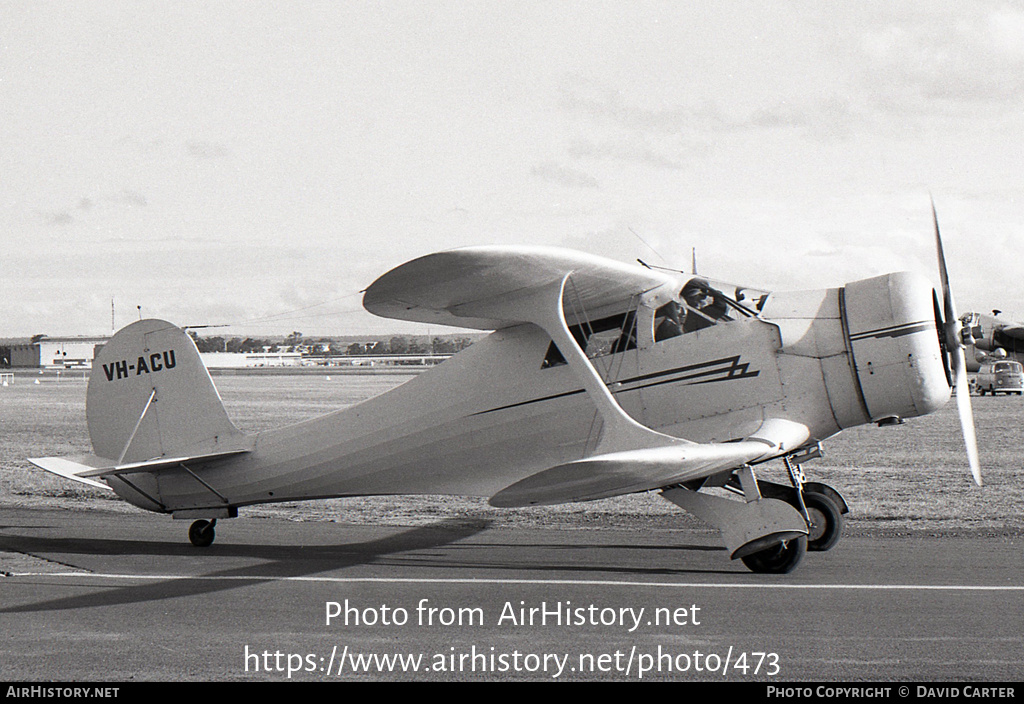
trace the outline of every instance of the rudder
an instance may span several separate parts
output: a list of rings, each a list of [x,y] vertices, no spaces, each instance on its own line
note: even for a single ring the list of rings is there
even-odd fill
[[[119,463],[138,462],[166,456],[207,454],[240,448],[246,436],[235,427],[228,417],[220,397],[192,339],[181,329],[165,321],[149,319],[136,322],[118,331],[96,356],[87,392],[86,417],[94,452],[97,456],[112,459]]]

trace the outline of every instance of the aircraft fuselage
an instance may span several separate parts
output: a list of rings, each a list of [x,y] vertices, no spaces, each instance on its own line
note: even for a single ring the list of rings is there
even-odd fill
[[[524,324],[498,330],[439,366],[378,397],[322,417],[254,435],[250,452],[204,464],[201,482],[184,468],[131,476],[132,486],[113,476],[107,480],[125,499],[150,510],[197,515],[256,503],[373,494],[442,494],[488,496],[546,468],[587,457],[601,437],[602,416],[568,364],[551,363],[551,338],[537,325]],[[780,418],[807,426],[811,442],[832,436],[841,429],[894,416],[908,417],[931,412],[948,400],[949,390],[937,337],[931,285],[918,276],[894,274],[849,284],[844,288],[770,294],[757,317],[737,318],[656,342],[652,311],[637,311],[638,342],[628,349],[591,358],[619,405],[637,422],[659,432],[697,442],[726,442],[746,438],[767,419]]]

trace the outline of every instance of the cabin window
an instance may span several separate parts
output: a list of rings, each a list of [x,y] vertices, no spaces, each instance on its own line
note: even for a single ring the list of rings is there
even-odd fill
[[[585,353],[591,359],[627,351],[637,347],[636,321],[635,310],[593,321],[578,324],[569,327],[570,333]],[[549,346],[541,368],[548,368],[566,364],[566,360],[553,341]]]
[[[683,334],[683,328],[682,321],[685,316],[684,309],[676,301],[673,301],[661,307],[655,312],[654,325],[654,341],[657,343]]]

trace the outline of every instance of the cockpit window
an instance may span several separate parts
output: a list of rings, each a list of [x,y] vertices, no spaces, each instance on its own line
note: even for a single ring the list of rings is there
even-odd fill
[[[679,290],[677,297],[657,309],[653,318],[653,342],[656,343],[721,323],[758,316],[770,294],[761,290],[714,282],[702,277],[693,277]],[[593,359],[636,349],[651,342],[650,309],[646,309],[646,314],[635,307],[626,312],[595,320],[589,320],[569,326],[570,332],[588,358]],[[548,347],[541,368],[550,368],[563,365],[567,362],[553,341]],[[642,329],[638,330],[638,321],[642,322]]]
[[[658,342],[683,334],[696,331],[716,324],[744,317],[755,317],[763,306],[768,294],[764,292],[735,287],[736,298],[731,298],[706,279],[694,277],[687,282],[679,294],[679,301],[673,301],[658,309],[655,315],[654,341]],[[748,307],[753,303],[755,310]]]
[[[734,320],[729,314],[730,307],[724,294],[720,291],[711,287],[709,283],[702,279],[691,279],[684,287],[680,294],[687,310],[687,314],[683,323],[683,333],[690,332],[710,326],[722,321]]]

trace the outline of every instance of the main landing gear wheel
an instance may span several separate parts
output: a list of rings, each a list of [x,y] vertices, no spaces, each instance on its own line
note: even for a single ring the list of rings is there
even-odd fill
[[[202,520],[198,520],[192,523],[189,529],[189,539],[192,544],[197,547],[208,547],[214,542],[215,536],[215,529],[216,519],[210,521]]]
[[[804,502],[810,521],[807,547],[807,551],[826,551],[835,546],[841,536],[843,521],[841,510],[832,499],[824,494],[813,492],[805,492],[803,496]]]
[[[765,549],[740,558],[749,569],[756,573],[784,574],[793,571],[800,562],[807,549],[807,536],[801,536],[785,541]]]

